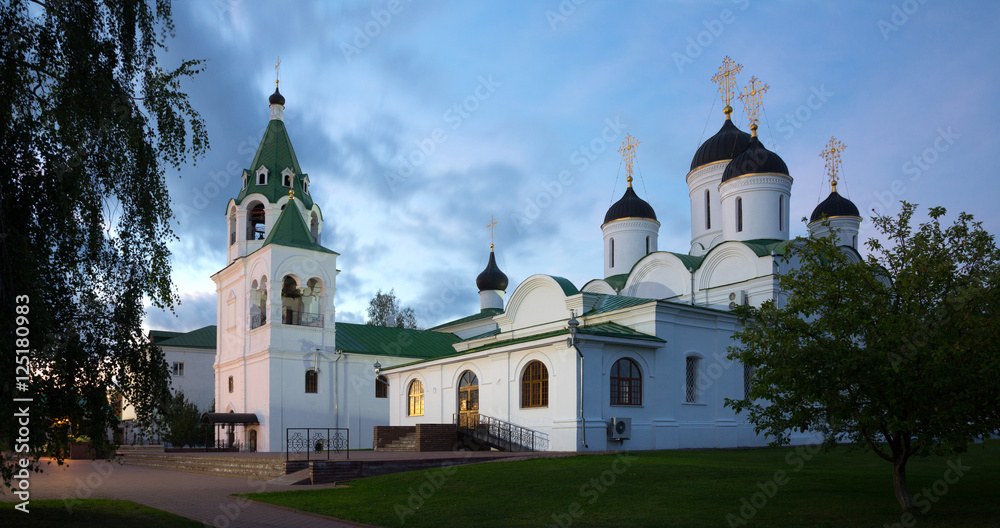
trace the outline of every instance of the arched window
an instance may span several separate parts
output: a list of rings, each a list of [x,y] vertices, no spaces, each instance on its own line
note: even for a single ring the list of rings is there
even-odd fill
[[[258,202],[250,211],[247,226],[247,240],[263,240],[265,237],[265,213],[264,206]]]
[[[236,216],[235,211],[230,214],[229,220],[229,228],[230,236],[229,245],[233,245],[236,241]]]
[[[305,393],[318,393],[318,373],[314,370],[307,370],[305,373]]]
[[[707,188],[705,191],[705,225],[706,230],[711,229],[711,219],[710,214],[711,209],[710,192]]]
[[[389,383],[387,377],[381,375],[376,378],[375,389],[375,398],[388,398],[388,385]]]
[[[319,224],[317,216],[314,212],[311,216],[310,231],[312,236],[315,243],[319,244]]]
[[[287,172],[282,174],[282,185],[285,187],[291,187],[292,183],[292,174]]]
[[[855,249],[857,249],[857,235],[853,235],[855,236],[852,236],[852,247]]]
[[[743,215],[742,198],[738,197],[736,200],[736,232],[742,232],[743,228]]]
[[[282,324],[291,325],[299,325],[303,324],[302,314],[303,302],[303,293],[292,276],[284,276],[282,284],[281,296],[282,308]]]
[[[612,237],[610,240],[610,265],[609,267],[613,268],[614,266],[614,240]]]
[[[524,370],[521,380],[521,408],[542,407],[547,407],[548,403],[548,374],[547,369],[544,364],[536,360],[529,363]]]
[[[233,394],[234,390],[234,381],[233,376],[229,376],[228,379],[228,392]]]
[[[610,405],[642,405],[642,375],[638,364],[630,358],[622,358],[615,362],[611,370],[610,383]]]
[[[410,384],[408,390],[408,416],[422,416],[424,413],[424,391],[422,383],[420,380],[414,379]]]
[[[698,370],[700,358],[693,356],[688,356],[686,359],[686,369],[685,402],[690,403],[695,403],[697,400],[697,389],[696,385],[698,376]]]
[[[784,205],[784,199],[783,195],[779,195],[778,213],[778,217],[779,231],[783,231],[784,227],[784,217],[783,213]]]
[[[648,235],[645,240],[646,250],[645,249],[645,253],[647,256],[650,252],[650,238]]]

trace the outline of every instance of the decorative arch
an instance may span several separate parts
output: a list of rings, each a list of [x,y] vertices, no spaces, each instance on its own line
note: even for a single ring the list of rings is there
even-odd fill
[[[747,280],[757,276],[757,256],[751,249],[739,242],[729,242],[715,247],[705,258],[696,275],[698,288],[702,290],[721,285]]]
[[[641,259],[632,269],[622,291],[623,295],[646,298],[657,299],[669,298],[686,293],[690,290],[690,273],[678,257],[668,252],[656,252]]]
[[[507,304],[506,312],[497,319],[505,331],[563,320],[569,317],[569,310],[566,306],[566,298],[579,292],[574,285],[565,279],[540,274],[529,277],[516,288]]]
[[[583,292],[600,294],[615,295],[619,294],[607,282],[601,279],[594,279],[585,284],[582,290]]]

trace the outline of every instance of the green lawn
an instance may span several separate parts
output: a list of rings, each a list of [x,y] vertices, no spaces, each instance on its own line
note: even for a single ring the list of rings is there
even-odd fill
[[[892,491],[891,465],[864,451],[840,447],[828,453],[817,453],[814,448],[766,448],[762,449],[641,452],[629,455],[583,456],[481,464],[361,479],[344,488],[245,495],[254,499],[353,521],[387,527],[489,526],[506,527],[526,526],[693,527],[740,526],[769,527],[1000,527],[1000,441],[992,440],[961,455],[915,459],[908,466],[908,483],[919,507],[913,518],[902,517]]]
[[[48,528],[62,528],[66,527],[81,528],[118,528],[131,527],[154,528],[187,527],[192,528],[204,526],[203,524],[183,517],[128,501],[96,499],[74,501],[71,513],[62,500],[30,500],[27,514],[14,509],[15,503],[0,502],[0,526],[9,527],[19,527],[24,526]]]

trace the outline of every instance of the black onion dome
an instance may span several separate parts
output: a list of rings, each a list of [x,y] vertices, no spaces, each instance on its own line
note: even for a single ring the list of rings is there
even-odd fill
[[[499,268],[496,262],[494,252],[491,250],[489,261],[485,270],[477,276],[476,283],[479,291],[497,290],[506,291],[508,284],[508,278]]]
[[[752,137],[745,150],[730,161],[723,174],[722,182],[741,176],[749,174],[774,173],[789,176],[787,165],[777,154],[770,151],[761,144],[758,137]]]
[[[656,220],[656,216],[652,207],[645,201],[638,197],[630,185],[622,198],[610,207],[605,216],[604,223],[625,218],[644,218]]]
[[[750,134],[740,130],[727,118],[719,131],[703,143],[697,150],[691,163],[690,170],[714,162],[732,159],[745,150],[751,138]]]
[[[848,199],[839,195],[835,189],[828,197],[815,208],[811,215],[809,224],[825,218],[844,216],[861,218],[859,211],[855,204]]]
[[[280,94],[277,85],[275,91],[269,98],[269,104],[271,105],[278,104],[284,106],[285,102],[285,98]]]

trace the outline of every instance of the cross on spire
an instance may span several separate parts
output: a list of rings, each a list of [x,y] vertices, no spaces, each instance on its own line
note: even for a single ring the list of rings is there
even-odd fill
[[[736,63],[727,55],[723,60],[723,64],[719,69],[718,73],[711,78],[711,81],[718,84],[721,97],[726,105],[724,109],[727,119],[732,112],[731,102],[735,85],[735,77],[742,69],[742,65]]]
[[[275,67],[276,73],[276,89],[280,81],[279,80],[280,76],[278,75],[280,74],[279,70],[281,62],[280,59],[280,55],[279,57],[278,55],[277,60]]]
[[[825,159],[825,165],[828,178],[831,182],[832,192],[836,192],[837,183],[841,166],[841,162],[840,153],[847,147],[841,142],[832,136],[826,147],[819,155]]]
[[[762,102],[762,95],[768,90],[769,86],[760,82],[754,75],[739,96],[740,100],[744,105],[748,118],[753,136],[757,136],[756,131],[758,127],[759,117],[759,113]]]
[[[626,170],[628,186],[631,188],[633,167],[635,155],[635,149],[640,143],[635,138],[628,134],[627,135],[621,147],[618,152],[622,154]]]
[[[493,215],[491,215],[490,223],[486,225],[490,232],[491,242],[490,247],[492,252],[494,246],[494,242],[495,228],[498,223]]]

